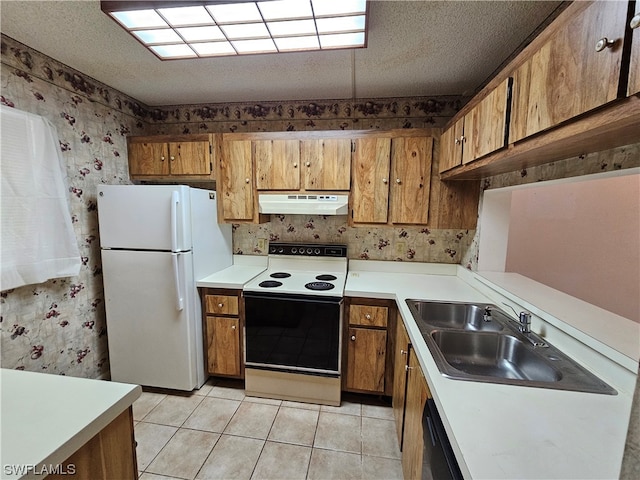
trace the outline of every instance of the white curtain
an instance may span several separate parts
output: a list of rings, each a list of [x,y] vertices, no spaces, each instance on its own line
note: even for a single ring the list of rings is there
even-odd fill
[[[0,235],[1,248],[0,267],[1,272],[0,291],[25,285],[41,283],[52,278],[74,276],[79,274],[81,261],[76,237],[73,230],[67,197],[66,172],[55,127],[44,117],[1,106],[0,202],[1,210]]]

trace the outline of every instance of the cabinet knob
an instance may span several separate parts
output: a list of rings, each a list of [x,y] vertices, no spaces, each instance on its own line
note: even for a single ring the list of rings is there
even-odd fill
[[[402,183],[400,178],[397,178],[396,181],[397,184],[401,184]]]
[[[384,178],[382,180],[383,184],[387,184],[388,183],[388,179]]]
[[[407,365],[405,365],[405,371],[407,371],[407,372],[413,368],[414,367],[410,367]]]
[[[250,183],[250,179],[248,178],[246,178],[245,181],[245,183],[248,183],[246,184]]]
[[[355,341],[356,338],[355,335],[352,335],[351,338],[352,341]]]
[[[401,355],[406,355],[408,352],[406,350],[402,349],[401,350]]]
[[[293,165],[294,168],[297,168],[298,167],[298,163],[296,161]]]
[[[369,320],[371,319],[371,315],[370,314],[366,314],[365,317],[368,321]]]
[[[161,156],[161,161],[164,161],[165,159],[165,157],[163,156]]]
[[[224,307],[223,306],[223,303],[219,303],[218,306],[220,308]]]
[[[459,138],[455,138],[454,143],[456,145],[462,144],[461,143],[461,139]]]
[[[306,162],[305,164],[307,167],[311,167],[309,166],[311,165],[310,162]]]
[[[640,27],[640,13],[638,13],[631,19],[630,24],[630,28],[633,29]]]
[[[232,330],[235,330],[237,328],[235,327],[237,326],[233,325],[231,326]]]
[[[602,37],[596,44],[595,48],[596,52],[600,52],[604,50],[606,48],[610,48],[614,46],[615,42],[615,40],[611,40],[606,37]]]
[[[462,135],[459,140],[460,140],[461,143],[466,142],[467,138],[463,135]]]
[[[171,161],[175,160],[175,158],[176,157],[172,156],[170,158]]]

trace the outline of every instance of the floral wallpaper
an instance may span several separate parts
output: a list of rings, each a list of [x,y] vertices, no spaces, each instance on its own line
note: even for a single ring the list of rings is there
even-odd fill
[[[103,183],[129,183],[126,149],[126,135],[143,133],[144,123],[131,108],[135,101],[70,69],[55,61],[3,36],[1,45],[2,59],[0,102],[4,105],[43,116],[55,125],[59,137],[60,147],[67,166],[68,199],[74,227],[82,257],[81,273],[76,277],[65,278],[0,292],[0,340],[2,367],[54,373],[81,377],[98,378],[108,373],[107,330],[105,321],[96,202],[96,185]]]

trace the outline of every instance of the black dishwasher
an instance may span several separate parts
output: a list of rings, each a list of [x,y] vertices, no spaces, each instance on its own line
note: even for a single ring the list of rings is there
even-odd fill
[[[441,419],[433,399],[429,398],[426,402],[423,413],[423,431],[424,443],[422,477],[423,480],[464,479],[456,460]]]

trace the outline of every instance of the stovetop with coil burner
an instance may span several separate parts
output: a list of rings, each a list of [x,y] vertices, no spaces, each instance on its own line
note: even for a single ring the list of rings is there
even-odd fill
[[[250,292],[256,292],[286,294],[342,297],[346,280],[347,268],[347,249],[346,245],[307,244],[272,242],[269,246],[268,266],[267,270],[246,284],[244,290]]]

